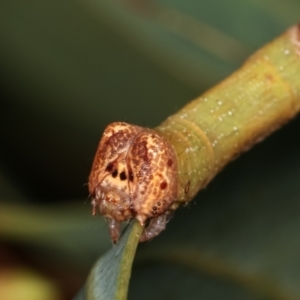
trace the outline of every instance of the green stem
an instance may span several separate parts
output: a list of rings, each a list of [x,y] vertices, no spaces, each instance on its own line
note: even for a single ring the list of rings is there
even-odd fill
[[[156,128],[174,147],[178,157],[179,169],[179,180],[178,203],[188,201],[202,188],[229,162],[242,152],[248,149],[295,116],[300,111],[300,25],[296,25],[251,56],[241,68],[221,83],[187,105]]]

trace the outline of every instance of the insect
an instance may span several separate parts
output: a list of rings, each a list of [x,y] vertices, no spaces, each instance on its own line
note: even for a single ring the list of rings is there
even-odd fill
[[[172,209],[171,207],[177,197],[178,180],[177,175],[177,158],[174,150],[167,140],[157,132],[153,130],[121,122],[116,122],[107,126],[100,141],[93,163],[88,184],[90,194],[92,198],[93,214],[99,209],[100,213],[107,219],[111,238],[114,244],[118,242],[121,229],[121,223],[135,218],[145,228],[139,241],[145,241],[151,239],[160,233],[165,227]]]

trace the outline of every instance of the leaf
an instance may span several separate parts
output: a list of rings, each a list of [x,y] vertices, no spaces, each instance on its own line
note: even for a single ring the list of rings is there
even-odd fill
[[[85,285],[74,299],[75,300],[119,300],[127,299],[128,288],[132,264],[141,233],[143,229],[137,221],[133,221],[128,227],[118,243],[115,245],[104,255],[96,262],[89,275]]]

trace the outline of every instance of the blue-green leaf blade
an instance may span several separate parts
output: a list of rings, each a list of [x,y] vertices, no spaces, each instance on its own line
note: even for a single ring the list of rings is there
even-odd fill
[[[127,299],[127,295],[132,265],[140,235],[142,231],[142,228],[138,222],[132,222],[128,227],[117,245],[112,246],[110,250],[97,261],[91,270],[84,287],[79,292],[73,300],[120,300]]]

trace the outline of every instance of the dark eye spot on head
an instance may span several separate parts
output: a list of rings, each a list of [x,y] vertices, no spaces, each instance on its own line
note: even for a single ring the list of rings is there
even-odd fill
[[[154,211],[158,209],[156,208],[158,207],[154,206],[152,207]]]
[[[120,179],[122,180],[126,180],[127,178],[126,173],[124,171],[120,173]]]
[[[106,168],[107,173],[108,172],[111,172],[112,171],[114,166],[113,165],[112,163],[109,163]]]
[[[172,159],[169,159],[167,164],[168,164],[169,167],[171,167],[173,163]]]
[[[133,173],[130,169],[129,174],[129,180],[132,182],[134,178]]]
[[[118,172],[117,168],[112,174],[112,175],[115,179],[116,176],[117,178]]]
[[[161,204],[161,202],[157,202],[157,206],[160,206]]]
[[[160,184],[160,188],[163,190],[166,189],[167,185],[167,183],[168,182],[164,181]]]

